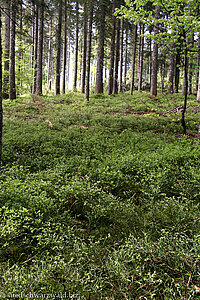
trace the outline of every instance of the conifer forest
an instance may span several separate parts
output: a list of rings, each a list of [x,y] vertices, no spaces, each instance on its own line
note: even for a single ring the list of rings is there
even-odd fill
[[[200,299],[200,0],[7,0],[0,0],[0,299],[39,299],[122,300],[187,300]]]

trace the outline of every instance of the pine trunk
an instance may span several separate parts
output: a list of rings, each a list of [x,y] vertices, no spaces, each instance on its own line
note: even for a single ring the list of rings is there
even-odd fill
[[[133,43],[132,56],[131,73],[131,80],[130,93],[132,96],[133,92],[135,83],[135,66],[136,54],[137,38],[137,25],[135,25],[133,31]]]
[[[77,88],[77,82],[78,60],[78,49],[79,45],[78,44],[79,28],[79,4],[78,0],[76,0],[76,29],[75,46],[75,52],[74,69],[74,76],[73,91],[75,92]]]
[[[87,45],[86,62],[86,69],[85,86],[85,94],[84,96],[87,101],[89,101],[89,97],[90,81],[90,69],[91,53],[91,49],[92,31],[93,13],[93,4],[91,0],[90,3],[88,18],[89,17],[88,23],[87,34]]]
[[[1,9],[0,11],[0,169],[1,167],[2,148],[2,138],[3,122],[3,116],[2,99],[2,49],[1,32],[2,25],[1,22]]]
[[[120,64],[119,79],[119,92],[122,92],[123,88],[122,84],[123,68],[123,46],[124,30],[124,23],[123,19],[121,19],[120,26],[121,35],[120,40]]]
[[[34,47],[33,64],[33,78],[32,93],[35,94],[36,90],[36,85],[37,69],[37,55],[38,39],[38,5],[34,5],[34,36]]]
[[[62,93],[65,94],[66,88],[66,72],[67,56],[67,0],[65,0],[64,15],[64,36],[63,53],[63,76],[62,89]]]
[[[47,82],[48,90],[51,90],[51,84],[52,68],[52,28],[53,24],[52,23],[52,19],[51,19],[49,27],[49,35],[48,52],[48,61],[47,66],[48,64],[47,77]]]
[[[114,61],[115,43],[115,32],[116,22],[115,18],[113,14],[115,10],[116,6],[116,2],[117,1],[113,0],[112,5],[112,27],[111,32],[110,49],[110,61],[109,68],[108,85],[108,95],[110,95],[112,93],[113,89],[113,81],[114,65]]]
[[[126,33],[125,44],[124,63],[124,71],[123,84],[126,89],[126,85],[127,69],[127,62],[128,46],[128,27],[126,23]]]
[[[9,99],[14,100],[12,99],[16,99],[16,95],[15,76],[15,27],[16,13],[16,9],[15,0],[12,0],[10,4],[10,43],[9,62]]]
[[[62,0],[59,0],[59,12],[58,17],[57,34],[57,46],[56,63],[56,70],[55,87],[55,95],[61,94],[60,93],[60,78],[61,60],[61,40],[62,22]]]
[[[154,42],[153,46],[152,61],[152,72],[151,89],[151,95],[157,96],[157,80],[158,62],[158,45],[156,41],[156,35],[157,37],[159,30],[158,25],[157,23],[154,27]],[[160,14],[160,8],[161,7],[157,6],[156,7],[155,19],[158,19]]]
[[[199,78],[198,85],[197,98],[196,100],[198,101],[196,102],[200,102],[200,66],[199,69]]]
[[[99,93],[103,93],[103,73],[104,55],[104,44],[105,26],[105,6],[106,5],[102,4],[100,6],[99,16],[98,33],[98,42],[97,59],[96,78],[95,90],[95,94]]]
[[[86,60],[87,44],[87,1],[85,1],[84,6],[84,16],[83,39],[83,43],[82,66],[81,84],[81,92],[84,93],[85,91],[85,85],[86,69]]]
[[[116,24],[116,34],[115,51],[114,66],[114,70],[113,87],[113,94],[117,94],[118,92],[118,77],[119,61],[119,56],[120,52],[119,54],[120,38],[120,21],[121,20],[117,19]]]
[[[174,78],[175,62],[175,56],[173,51],[174,51],[175,44],[173,43],[171,46],[170,60],[169,65],[169,75],[168,80],[169,82],[168,93],[173,93],[174,91]]]
[[[37,57],[37,67],[36,86],[36,95],[42,95],[42,75],[43,57],[43,32],[44,14],[44,0],[42,0],[39,2],[38,13],[38,38]]]
[[[144,24],[140,23],[139,36],[140,34],[139,39],[139,43],[138,60],[138,91],[141,92],[142,88],[142,84],[143,68],[143,57],[144,53],[143,55],[144,45],[144,36],[140,36],[144,34]]]
[[[5,23],[5,34],[4,53],[4,67],[3,86],[3,98],[5,99],[9,98],[9,57],[10,39],[10,16],[9,18],[10,12],[10,4],[9,2],[5,2]]]

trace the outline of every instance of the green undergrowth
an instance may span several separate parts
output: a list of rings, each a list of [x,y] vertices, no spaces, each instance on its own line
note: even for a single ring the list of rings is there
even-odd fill
[[[155,99],[148,94],[135,92],[133,96],[122,94],[116,96],[92,95],[89,102],[84,102],[82,94],[70,93],[60,96],[31,97],[27,96],[21,97],[11,103],[8,99],[4,103],[4,124],[2,169],[0,179],[0,274],[1,288],[0,297],[9,298],[14,293],[20,299],[37,298],[49,293],[51,298],[58,298],[59,292],[70,299],[198,299],[200,286],[200,219],[199,210],[200,188],[200,151],[198,135],[198,106],[195,101],[194,97],[190,96],[186,117],[188,130],[187,136],[182,136],[180,108],[183,102],[183,96],[159,94]]]

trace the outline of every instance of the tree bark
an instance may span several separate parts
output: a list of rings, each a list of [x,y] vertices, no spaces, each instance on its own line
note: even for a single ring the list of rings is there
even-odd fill
[[[65,0],[64,9],[64,36],[63,53],[63,76],[62,89],[62,93],[65,94],[66,86],[66,72],[67,56],[67,0]]]
[[[33,64],[33,78],[32,93],[35,94],[36,90],[36,85],[37,69],[37,56],[38,40],[38,5],[34,4],[34,47]]]
[[[100,4],[99,14],[98,31],[98,42],[97,59],[96,78],[95,90],[95,94],[99,93],[103,93],[103,72],[104,54],[104,45],[105,27],[105,6],[104,2]]]
[[[36,95],[42,95],[42,75],[43,57],[43,32],[44,14],[44,0],[42,0],[39,2],[38,13],[38,38],[37,57],[37,67],[36,86]]]
[[[59,6],[58,11],[59,9],[58,17],[57,34],[57,46],[56,63],[56,70],[55,91],[55,95],[61,94],[60,93],[60,78],[61,60],[61,40],[62,22],[62,0],[59,0]]]
[[[81,92],[84,93],[85,89],[85,84],[86,68],[86,60],[87,44],[87,1],[85,1],[84,4],[84,15],[83,36],[83,44],[82,61],[82,67],[81,84]]]
[[[128,30],[128,26],[126,22],[126,33],[125,44],[124,63],[124,71],[123,84],[126,89],[126,85],[127,69],[127,63],[128,47],[128,35],[129,31]]]
[[[3,115],[2,98],[2,49],[1,32],[2,25],[1,20],[1,9],[0,11],[0,169],[1,167],[2,148],[2,139],[3,123]]]
[[[131,80],[130,93],[132,96],[133,92],[135,83],[135,66],[136,54],[137,38],[137,25],[135,25],[133,31],[133,43],[132,56],[131,73]]]
[[[91,53],[91,49],[92,31],[93,13],[93,5],[92,0],[91,0],[89,4],[90,4],[88,17],[89,17],[88,23],[87,34],[87,45],[86,62],[86,69],[85,86],[85,94],[84,96],[87,101],[89,101],[89,97],[90,79],[90,69]]]
[[[74,68],[74,76],[73,91],[75,92],[77,88],[77,79],[78,63],[78,47],[79,47],[78,43],[79,27],[79,4],[78,0],[76,0],[76,29],[75,46],[75,51]]]
[[[140,23],[139,28],[139,41],[138,58],[138,91],[141,92],[142,88],[142,83],[143,67],[143,58],[144,42],[144,36],[140,36],[144,34],[144,24]]]
[[[10,12],[10,5],[9,1],[6,1],[5,4],[5,26],[5,34],[4,53],[4,67],[3,86],[3,98],[5,99],[9,98],[9,58],[10,40],[10,16],[9,18]]]
[[[49,34],[48,51],[48,59],[47,66],[48,64],[47,77],[47,82],[48,90],[51,90],[51,84],[52,68],[52,57],[53,59],[52,50],[52,25],[53,27],[52,17],[50,22],[49,29]]]
[[[15,0],[12,0],[10,4],[10,43],[9,62],[9,99],[13,100],[16,99],[16,94],[15,75],[15,29],[16,11],[16,5]]]
[[[168,93],[173,93],[174,91],[174,78],[175,62],[175,56],[173,51],[174,51],[175,46],[174,42],[171,46],[170,60],[169,65],[169,75],[168,79],[169,83],[168,89]]]
[[[198,86],[197,97],[196,101],[197,99],[197,102],[200,102],[200,66],[199,69],[199,73]]]
[[[157,80],[158,62],[158,45],[156,41],[156,36],[157,36],[159,31],[158,24],[157,24],[155,25],[154,26],[154,38],[153,50],[152,57],[152,72],[151,89],[151,95],[157,96]],[[156,5],[155,10],[156,8],[155,19],[158,19],[160,15],[160,8],[161,7],[157,6]]]
[[[114,70],[113,87],[113,94],[117,94],[118,92],[118,76],[119,60],[119,54],[120,38],[120,21],[121,20],[117,19],[116,24],[116,33],[115,50],[114,66]]]
[[[113,14],[115,10],[116,6],[116,2],[117,1],[113,0],[112,5],[112,27],[111,32],[110,49],[110,61],[109,68],[108,85],[108,95],[110,95],[112,93],[113,89],[113,81],[114,65],[114,61],[115,43],[115,32],[116,22],[115,18]]]
[[[120,64],[119,79],[119,92],[122,92],[123,89],[122,84],[123,68],[123,46],[124,30],[124,21],[122,18],[120,21],[120,32],[121,30],[120,34],[121,32],[120,43]]]

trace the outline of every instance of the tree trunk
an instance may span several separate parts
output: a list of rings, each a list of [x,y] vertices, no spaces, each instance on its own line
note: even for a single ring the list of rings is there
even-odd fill
[[[120,64],[119,79],[119,92],[122,92],[123,89],[122,84],[123,68],[123,46],[124,30],[124,21],[125,20],[121,19],[120,26],[121,35],[120,40]]]
[[[131,80],[130,93],[132,96],[133,92],[133,91],[135,83],[135,64],[136,54],[137,38],[137,25],[135,25],[133,31],[133,42],[132,57],[131,74]]]
[[[199,78],[198,85],[197,98],[197,102],[200,102],[200,66],[199,69]]]
[[[117,1],[113,0],[112,5],[112,27],[111,32],[110,49],[110,61],[109,68],[108,85],[108,95],[110,95],[112,93],[113,89],[113,81],[114,65],[114,61],[115,43],[115,34],[116,20],[113,14],[115,10],[116,6],[116,2]]]
[[[197,61],[197,66],[195,74],[196,79],[195,90],[197,93],[198,91],[199,79],[199,75],[200,59],[200,34],[198,34],[198,46]]]
[[[2,148],[2,138],[3,122],[3,116],[2,99],[2,49],[1,34],[1,30],[2,26],[1,21],[1,9],[0,12],[0,169],[1,167]]]
[[[87,45],[86,62],[86,70],[85,87],[85,94],[84,96],[87,101],[89,101],[89,97],[90,79],[90,69],[91,53],[91,49],[92,31],[93,13],[93,5],[92,0],[91,0],[89,4],[90,5],[89,9],[89,13],[88,16],[89,16],[87,32]]]
[[[62,0],[59,0],[59,12],[58,17],[57,34],[57,46],[56,63],[56,70],[55,87],[55,95],[60,94],[60,78],[61,60],[61,40],[62,22]]]
[[[124,63],[124,71],[123,84],[126,89],[126,85],[127,69],[127,62],[128,46],[128,27],[126,22],[126,33],[125,44]]]
[[[78,0],[76,0],[76,29],[75,46],[75,51],[74,68],[74,76],[73,91],[75,92],[77,88],[77,78],[78,62],[78,45],[79,47],[78,43],[79,29],[79,4]]]
[[[180,74],[180,60],[181,62],[180,51],[182,49],[178,48],[180,49],[177,49],[176,59],[175,74],[175,93],[178,93],[179,88]]]
[[[4,53],[4,67],[3,86],[3,98],[5,99],[9,98],[9,89],[8,91],[9,85],[9,58],[10,40],[10,16],[9,18],[10,12],[10,4],[9,2],[5,2],[5,12],[6,10],[5,17],[5,34]]]
[[[171,46],[170,60],[169,65],[169,75],[168,80],[169,84],[168,89],[168,93],[173,93],[174,91],[174,77],[175,61],[175,56],[173,51],[174,51],[175,46],[174,42]]]
[[[104,56],[104,45],[105,27],[105,4],[101,2],[99,12],[98,32],[98,42],[97,59],[96,78],[95,90],[95,94],[99,93],[103,93],[103,74]]]
[[[156,36],[157,36],[159,31],[158,24],[157,24],[155,25],[154,26],[154,42],[153,46],[152,61],[152,72],[151,89],[151,95],[157,96],[157,80],[158,62],[158,45],[156,41]],[[160,7],[158,6],[155,7],[156,12],[155,15],[155,19],[158,19],[160,15]]]
[[[48,59],[47,66],[48,64],[47,77],[47,82],[48,90],[51,90],[51,84],[52,68],[52,57],[53,59],[52,52],[52,25],[53,27],[52,17],[50,22],[49,29],[49,35],[48,52]]]
[[[182,117],[181,122],[183,128],[183,132],[184,136],[186,133],[186,129],[185,114],[187,106],[188,87],[188,56],[187,45],[185,50],[184,57],[184,77],[185,87],[184,104],[182,113]]]
[[[63,53],[63,76],[62,89],[62,93],[65,94],[66,86],[66,71],[67,55],[67,0],[65,0],[64,13],[64,36]]]
[[[44,14],[44,0],[42,0],[39,2],[38,13],[38,38],[37,57],[37,67],[36,86],[36,95],[42,95],[42,75],[43,57],[43,32]]]
[[[138,91],[141,92],[142,88],[142,83],[143,67],[143,58],[144,42],[144,36],[140,36],[144,34],[144,24],[140,23],[139,28],[139,42],[138,59]]]
[[[34,16],[35,14],[34,21],[34,49],[33,66],[33,78],[32,93],[35,94],[36,90],[36,85],[37,69],[37,55],[38,39],[38,5],[34,5]]]
[[[15,76],[15,27],[16,11],[16,7],[15,0],[12,0],[10,4],[10,44],[9,63],[9,99],[14,100],[12,99],[16,99],[16,95]]]
[[[118,76],[119,60],[119,54],[120,38],[120,21],[121,20],[117,19],[116,24],[116,34],[115,51],[114,66],[114,70],[113,87],[113,94],[117,94],[118,92]]]
[[[85,84],[86,68],[86,60],[87,44],[87,1],[85,1],[84,4],[84,21],[83,30],[83,44],[82,61],[82,67],[81,84],[81,92],[84,93],[85,91]]]

